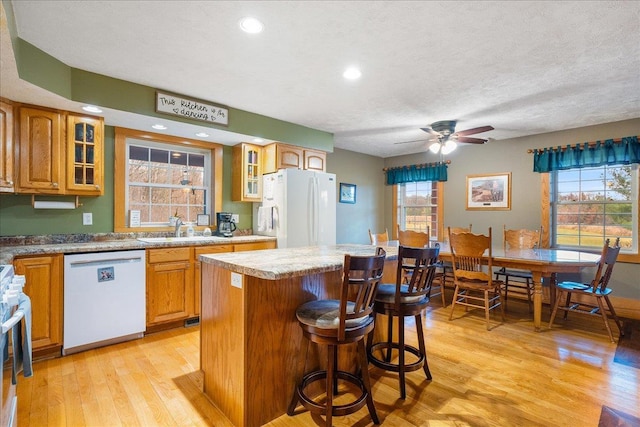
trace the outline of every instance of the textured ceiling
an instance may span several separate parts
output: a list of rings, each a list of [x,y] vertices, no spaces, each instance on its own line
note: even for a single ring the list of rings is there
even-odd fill
[[[457,131],[490,124],[496,130],[477,135],[484,138],[503,139],[640,117],[640,1],[580,2],[444,2],[322,1],[314,2],[174,1],[13,1],[18,36],[71,66],[334,133],[335,147],[386,157],[423,151],[427,143],[394,144],[427,138],[419,128],[440,120],[458,120]],[[261,35],[249,35],[239,31],[238,20],[247,14],[262,20],[266,28]],[[363,77],[357,81],[344,81],[342,71],[351,64],[361,67]],[[109,112],[108,123],[133,117]],[[7,72],[5,39],[2,46],[3,80]],[[11,91],[3,86],[0,93],[6,97]]]

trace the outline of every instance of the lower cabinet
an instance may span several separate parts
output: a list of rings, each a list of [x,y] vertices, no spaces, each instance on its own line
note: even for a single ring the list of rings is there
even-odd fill
[[[24,257],[15,258],[13,262],[15,274],[24,275],[26,281],[24,292],[30,297],[32,309],[32,350],[35,356],[52,352],[59,352],[62,346],[63,292],[63,254],[42,256]]]
[[[200,313],[201,301],[201,263],[198,258],[203,254],[265,249],[271,249],[276,247],[276,241],[262,242],[242,243],[231,245],[212,245],[206,246],[147,249],[146,287],[147,291],[146,303],[147,329],[151,328],[155,329],[163,325],[198,317]]]
[[[193,311],[194,298],[192,248],[188,247],[174,247],[176,248],[147,249],[146,290],[146,322],[147,328],[163,323],[187,319]]]
[[[194,248],[194,282],[195,286],[194,295],[194,307],[193,316],[200,316],[201,298],[201,261],[199,261],[199,256],[203,254],[219,253],[228,252],[232,252],[234,248],[233,245],[216,245],[212,246],[200,246]]]

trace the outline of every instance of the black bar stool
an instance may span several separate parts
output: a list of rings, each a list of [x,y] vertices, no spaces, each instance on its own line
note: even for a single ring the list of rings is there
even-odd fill
[[[310,342],[328,346],[327,370],[316,370],[305,374],[297,384],[292,400],[287,411],[288,415],[293,415],[298,401],[310,412],[326,415],[326,426],[332,426],[332,415],[341,416],[356,412],[366,404],[374,424],[379,424],[371,392],[371,385],[368,370],[364,338],[374,328],[373,303],[383,271],[386,253],[382,248],[378,248],[374,256],[355,256],[345,255],[342,280],[339,300],[321,300],[311,301],[298,307],[296,315],[307,342],[305,356],[300,358],[300,364],[304,365]],[[338,369],[338,346],[357,342],[357,356],[360,376]],[[334,396],[339,393],[338,380],[346,381],[357,386],[361,392],[360,396],[350,403],[341,405],[333,405]],[[326,403],[321,404],[317,401],[324,395],[314,396],[316,400],[307,394],[306,390],[309,385],[320,380],[326,380]],[[305,366],[300,366],[299,372],[303,371]]]
[[[377,313],[388,315],[387,341],[373,343],[373,329],[369,336],[367,346],[368,359],[375,366],[382,369],[399,373],[399,383],[401,400],[406,398],[406,390],[405,373],[410,372],[423,368],[427,379],[432,379],[428,365],[422,325],[422,312],[428,304],[433,280],[436,275],[436,268],[438,264],[439,247],[431,248],[416,248],[400,246],[398,250],[398,264],[396,284],[380,284],[374,305],[374,318]],[[419,348],[406,344],[404,336],[404,319],[408,316],[414,316],[417,330]],[[393,339],[393,317],[398,317],[398,324],[397,343]],[[406,363],[406,351],[412,354],[418,359],[410,363]],[[393,361],[391,355],[394,348],[398,353],[398,359],[397,363]],[[384,350],[384,355],[380,356],[375,355],[377,350]]]

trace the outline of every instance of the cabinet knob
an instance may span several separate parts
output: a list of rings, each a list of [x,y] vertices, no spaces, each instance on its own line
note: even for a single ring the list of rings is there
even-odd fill
[[[99,185],[95,185],[95,188],[98,190],[100,190],[100,186]]]
[[[8,185],[14,185],[14,182],[12,181],[8,181]]]
[[[56,182],[52,183],[52,185],[54,188],[58,188],[59,184],[58,186],[58,183],[54,183]]]

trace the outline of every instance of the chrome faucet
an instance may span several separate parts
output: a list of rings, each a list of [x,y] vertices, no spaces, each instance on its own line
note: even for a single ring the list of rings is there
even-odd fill
[[[181,232],[180,229],[183,224],[182,220],[179,218],[176,219],[175,228],[175,237],[180,237]]]

